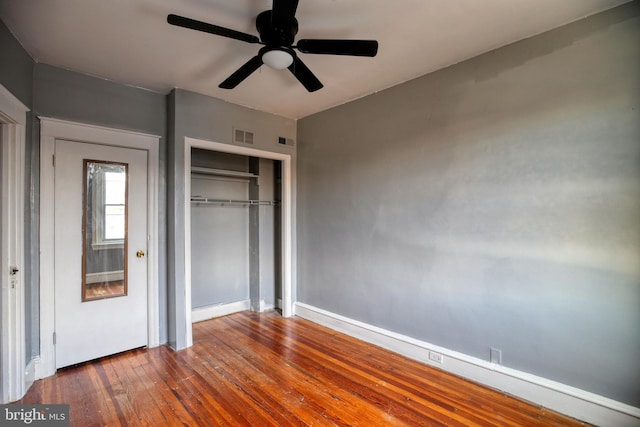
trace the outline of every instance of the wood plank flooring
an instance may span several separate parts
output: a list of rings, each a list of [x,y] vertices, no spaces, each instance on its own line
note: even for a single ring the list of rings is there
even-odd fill
[[[102,299],[126,295],[125,292],[124,280],[115,280],[111,281],[86,284],[86,300],[93,300]]]
[[[261,314],[243,312],[194,324],[194,346],[176,353],[167,347],[140,349],[60,370],[55,376],[37,381],[19,403],[69,403],[72,426],[428,426],[576,426],[584,424],[462,379],[299,318],[283,319],[276,313]]]

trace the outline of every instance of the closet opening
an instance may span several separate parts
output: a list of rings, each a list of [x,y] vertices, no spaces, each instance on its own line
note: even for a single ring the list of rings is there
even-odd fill
[[[249,310],[260,312],[275,310],[282,314],[283,287],[282,254],[282,160],[217,151],[191,146],[190,195],[190,245],[191,321],[196,322],[240,311]]]

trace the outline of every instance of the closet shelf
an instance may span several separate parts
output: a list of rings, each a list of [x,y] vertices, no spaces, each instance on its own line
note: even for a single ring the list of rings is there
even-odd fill
[[[258,175],[253,173],[247,172],[228,170],[221,169],[217,169],[202,167],[197,167],[193,166],[195,167],[191,167],[191,172],[195,174],[199,174],[219,176],[235,177],[254,178],[258,178]]]
[[[279,206],[279,201],[257,200],[239,200],[219,199],[215,199],[195,196],[191,196],[191,203],[198,204],[202,204],[224,206],[266,206]]]

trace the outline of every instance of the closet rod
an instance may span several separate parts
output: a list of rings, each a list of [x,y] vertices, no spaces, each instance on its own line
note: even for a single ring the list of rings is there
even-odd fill
[[[222,205],[220,206],[229,205],[259,205],[276,206],[280,203],[276,201],[254,200],[241,200],[219,199],[215,199],[200,197],[191,197],[191,203],[202,204]]]

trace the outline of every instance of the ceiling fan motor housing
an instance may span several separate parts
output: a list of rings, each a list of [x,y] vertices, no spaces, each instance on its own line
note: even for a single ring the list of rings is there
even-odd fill
[[[277,21],[273,19],[272,13],[271,9],[260,13],[256,19],[256,26],[259,33],[261,41],[268,46],[282,46],[291,47],[299,28],[297,19],[294,16],[289,19]]]

